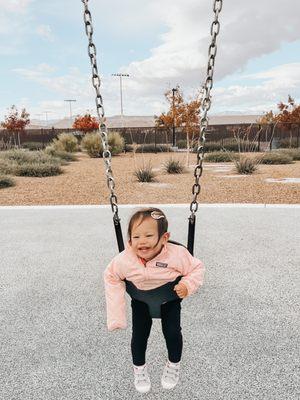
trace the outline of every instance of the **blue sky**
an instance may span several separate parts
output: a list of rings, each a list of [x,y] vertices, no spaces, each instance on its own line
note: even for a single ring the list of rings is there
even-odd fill
[[[163,92],[179,83],[187,99],[196,94],[204,79],[209,41],[209,31],[213,16],[212,1],[202,0],[141,0],[121,0],[89,0],[89,6],[93,14],[94,38],[102,81],[101,91],[104,101],[105,111],[108,116],[120,114],[119,80],[110,74],[118,72],[128,73],[130,77],[123,80],[124,115],[152,115],[167,110]],[[0,121],[4,118],[8,108],[14,103],[19,108],[26,107],[33,119],[44,119],[47,111],[49,120],[69,116],[69,108],[64,99],[77,99],[73,106],[73,114],[81,114],[89,110],[94,113],[94,94],[90,78],[91,71],[87,51],[87,42],[83,21],[83,5],[81,0],[14,0],[8,1],[0,0],[0,78]],[[270,2],[254,0],[247,2],[226,0],[220,15],[221,29],[218,45],[211,114],[230,113],[256,114],[276,109],[276,104],[287,99],[288,93],[300,102],[300,3],[292,0]]]

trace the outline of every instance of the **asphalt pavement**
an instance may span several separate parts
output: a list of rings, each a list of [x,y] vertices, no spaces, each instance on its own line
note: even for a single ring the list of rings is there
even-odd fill
[[[182,329],[184,341],[180,383],[174,390],[166,391],[160,387],[160,378],[167,354],[159,320],[154,320],[148,344],[147,361],[152,383],[152,390],[144,396],[134,390],[130,349],[131,329],[131,314],[129,297],[127,303],[128,329],[108,332],[106,326],[104,288],[102,274],[109,261],[117,252],[110,207],[0,207],[0,400],[121,400],[145,398],[149,399],[234,400],[299,400],[299,367],[300,207],[229,206],[219,207],[202,205],[197,212],[195,255],[204,262],[206,269],[205,282],[198,292],[182,302]],[[162,206],[169,219],[171,238],[186,243],[189,206]],[[135,207],[119,206],[124,236],[129,217]]]

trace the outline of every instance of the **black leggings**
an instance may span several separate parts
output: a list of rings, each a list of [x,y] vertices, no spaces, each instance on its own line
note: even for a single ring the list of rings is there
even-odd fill
[[[145,359],[148,339],[150,334],[152,323],[152,319],[150,316],[147,304],[137,300],[133,299],[131,300],[132,314],[132,331],[131,348],[133,364],[137,366],[145,365]],[[180,319],[181,304],[182,299],[177,299],[161,305],[161,317],[162,329],[165,339],[167,347],[169,361],[175,363],[180,361],[182,353],[183,341],[181,332]]]

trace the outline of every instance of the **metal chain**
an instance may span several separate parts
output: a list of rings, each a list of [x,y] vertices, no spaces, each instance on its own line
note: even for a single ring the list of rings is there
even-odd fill
[[[93,42],[93,32],[92,17],[90,12],[88,8],[88,0],[81,0],[84,5],[84,19],[86,34],[88,38],[89,42],[88,47],[88,52],[92,68],[92,84],[95,89],[96,93],[96,103],[97,111],[99,122],[99,131],[100,137],[102,141],[103,147],[103,157],[106,167],[106,171],[107,185],[110,190],[110,201],[114,217],[113,217],[115,222],[120,220],[118,215],[118,211],[117,198],[114,192],[115,184],[112,171],[111,164],[111,153],[108,146],[107,128],[104,121],[105,111],[104,113],[103,100],[100,92],[101,80],[98,73],[97,63],[96,56],[96,48]]]
[[[220,30],[220,24],[218,20],[219,14],[221,12],[223,0],[214,0],[213,10],[215,15],[214,21],[212,22],[211,29],[211,43],[209,47],[208,54],[209,58],[208,59],[206,80],[202,88],[203,92],[202,94],[201,105],[202,115],[200,123],[200,132],[197,151],[197,163],[194,172],[195,182],[192,188],[193,199],[190,205],[190,210],[191,212],[190,219],[194,220],[195,214],[198,209],[197,197],[200,192],[201,188],[199,181],[203,171],[202,165],[204,157],[205,151],[204,147],[206,138],[205,139],[208,123],[207,114],[211,106],[211,99],[210,92],[213,86],[213,77],[215,60],[217,49],[216,40]]]

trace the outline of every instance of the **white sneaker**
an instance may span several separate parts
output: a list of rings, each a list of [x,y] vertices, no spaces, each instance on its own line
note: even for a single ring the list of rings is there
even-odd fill
[[[146,364],[143,365],[145,366],[134,366],[134,384],[137,391],[141,393],[145,393],[149,391],[151,387],[151,384],[150,379],[148,373]]]
[[[180,362],[176,363],[172,363],[168,361],[167,362],[165,368],[164,366],[163,374],[161,380],[161,384],[164,389],[170,389],[174,388],[177,384],[179,380],[179,378]]]

